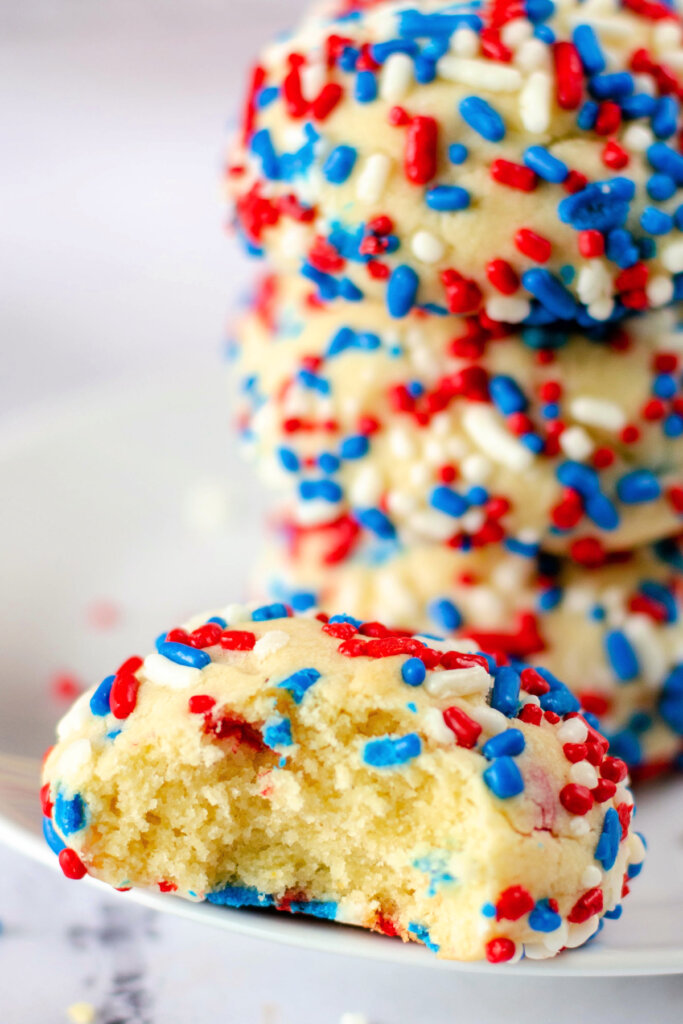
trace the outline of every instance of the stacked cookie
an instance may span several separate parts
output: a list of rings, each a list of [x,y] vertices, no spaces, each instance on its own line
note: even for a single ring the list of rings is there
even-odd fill
[[[266,258],[269,270],[238,330],[234,351],[241,436],[279,502],[272,545],[262,567],[260,588],[300,610],[316,605],[414,629],[461,633],[510,660],[540,661],[565,679],[610,736],[614,752],[643,774],[668,766],[680,753],[683,730],[683,555],[676,540],[683,514],[683,406],[678,303],[683,294],[683,160],[679,148],[683,32],[679,16],[655,0],[510,0],[489,4],[338,2],[317,9],[295,33],[266,51],[252,78],[241,141],[231,158],[228,176],[238,227],[250,251]]]

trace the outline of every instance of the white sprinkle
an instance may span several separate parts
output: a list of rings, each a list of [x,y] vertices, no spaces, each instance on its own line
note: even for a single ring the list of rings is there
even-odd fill
[[[674,287],[673,282],[670,278],[663,275],[656,275],[647,282],[645,289],[648,300],[651,307],[658,307],[665,306],[673,299],[674,293]]]
[[[506,47],[514,50],[523,42],[531,37],[533,33],[533,27],[529,21],[525,18],[517,17],[505,24],[500,32],[501,40]]]
[[[290,638],[288,634],[281,630],[271,630],[259,638],[254,645],[253,652],[257,659],[260,661],[282,649],[289,644]]]
[[[581,744],[585,742],[588,736],[588,730],[586,725],[579,717],[566,719],[557,731],[557,736],[562,744]]]
[[[445,723],[442,712],[439,708],[431,707],[426,710],[422,716],[421,720],[421,724],[428,735],[435,743],[445,746],[452,746],[455,740],[454,733],[449,729]]]
[[[585,817],[573,815],[569,823],[569,829],[572,834],[577,837],[581,837],[587,835],[590,831],[590,826]]]
[[[466,457],[461,464],[461,472],[463,479],[469,483],[478,484],[483,484],[490,478],[493,468],[489,459],[482,455],[476,453]]]
[[[500,322],[521,323],[529,314],[531,306],[529,301],[522,297],[495,295],[486,300],[486,314],[492,319]]]
[[[480,43],[478,34],[472,29],[465,27],[457,28],[451,37],[450,48],[453,53],[460,57],[474,57],[479,53]]]
[[[392,168],[392,159],[386,155],[381,153],[375,153],[368,156],[357,178],[356,185],[356,198],[360,201],[370,205],[377,203],[383,196]]]
[[[438,65],[439,76],[449,81],[457,82],[475,88],[484,88],[490,92],[501,93],[513,93],[518,92],[522,84],[522,77],[519,71],[511,66],[478,59],[470,59],[452,55],[446,55],[439,60]]]
[[[574,426],[564,430],[559,438],[560,446],[565,454],[571,459],[577,461],[585,461],[593,453],[595,446],[588,433],[582,427]]]
[[[630,124],[623,134],[623,145],[629,150],[633,152],[645,152],[654,141],[654,134],[647,126],[639,124]]]
[[[224,619],[228,628],[232,628],[235,624],[251,621],[251,615],[249,610],[245,605],[232,603],[216,614],[220,617]]]
[[[315,499],[310,501],[298,502],[295,508],[295,518],[297,523],[302,526],[314,526],[334,520],[339,515],[340,507],[338,503],[331,503],[321,499]]]
[[[604,264],[598,259],[591,260],[580,270],[577,281],[577,289],[579,297],[584,304],[590,304],[611,295],[612,283],[610,275]]]
[[[569,924],[567,938],[565,944],[567,948],[576,948],[585,944],[592,935],[594,935],[598,927],[598,915],[594,915],[582,924]]]
[[[301,76],[302,91],[305,97],[312,98],[318,95],[325,84],[327,80],[327,69],[325,64],[319,61],[318,63],[306,64],[302,67],[300,72]]]
[[[461,528],[468,534],[476,534],[483,526],[486,521],[486,514],[480,509],[475,508],[467,511],[460,519]]]
[[[585,760],[572,764],[569,772],[569,776],[572,782],[580,786],[584,786],[590,790],[594,789],[598,783],[598,775],[595,767]]]
[[[683,271],[683,240],[678,240],[663,247],[660,253],[660,260],[664,267],[672,273],[678,273]]]
[[[578,396],[570,402],[569,409],[573,418],[584,424],[615,432],[620,431],[625,426],[627,419],[622,409],[617,405],[604,399],[600,399],[589,396]]]
[[[534,457],[531,451],[509,434],[494,410],[488,406],[472,404],[465,408],[462,415],[463,428],[479,448],[495,462],[506,466],[515,471],[523,471],[533,463]]]
[[[423,230],[416,233],[412,238],[411,247],[413,252],[417,259],[426,264],[433,264],[439,262],[444,256],[445,248],[441,240],[430,232]]]
[[[589,304],[587,308],[589,314],[594,320],[602,322],[608,320],[614,309],[614,302],[612,298],[608,297],[604,297]]]
[[[614,797],[614,801],[617,806],[622,803],[626,803],[630,806],[634,804],[634,796],[628,787],[625,782],[621,782],[618,786]]]
[[[412,58],[408,54],[400,53],[394,53],[389,56],[384,65],[380,77],[379,92],[381,99],[394,104],[404,98],[414,82],[414,67]]]
[[[94,688],[85,693],[80,695],[79,697],[59,722],[56,729],[58,738],[61,742],[82,729],[91,716],[89,704],[90,699],[95,691]]]
[[[665,20],[653,24],[652,33],[654,47],[658,55],[664,55],[670,50],[674,50],[680,47],[681,43],[681,26],[676,22],[669,20]]]
[[[75,775],[90,759],[92,748],[90,740],[84,737],[74,741],[68,745],[60,756],[58,761],[58,765],[55,770],[57,775],[68,779],[71,776]]]
[[[420,537],[441,541],[446,541],[457,531],[460,520],[456,517],[451,516],[434,509],[426,509],[414,513],[410,519],[410,526]]]
[[[602,871],[595,865],[588,865],[582,874],[581,883],[582,887],[586,889],[590,889],[600,885],[602,878]]]
[[[349,495],[352,505],[362,507],[370,507],[376,505],[381,497],[383,489],[381,479],[377,470],[372,465],[364,465],[358,472],[349,486]]]
[[[541,40],[534,38],[530,38],[522,43],[516,51],[513,60],[514,64],[523,72],[532,72],[536,70],[548,68],[550,63],[548,48]]]
[[[405,460],[413,458],[416,454],[416,444],[414,436],[406,429],[402,427],[393,427],[388,434],[388,443],[391,454],[400,459]]]
[[[484,732],[488,735],[495,735],[506,730],[509,725],[509,720],[499,711],[484,704],[480,706],[474,706],[468,709],[468,714],[481,725]]]
[[[416,500],[414,496],[404,491],[392,490],[387,494],[387,504],[389,512],[394,515],[405,516],[409,515],[415,508],[416,504]]]
[[[662,684],[668,666],[666,653],[663,647],[661,635],[661,628],[656,627],[649,618],[643,615],[628,615],[623,624],[623,630],[635,649],[641,673],[648,685],[654,689],[658,689]]]
[[[530,75],[520,93],[519,102],[521,120],[526,130],[532,133],[539,134],[546,132],[549,126],[552,101],[552,82],[551,77],[546,71],[536,70]]]
[[[194,667],[181,665],[171,661],[156,652],[146,657],[143,664],[143,671],[148,680],[157,685],[178,690],[187,688],[196,684],[201,676],[201,670]]]
[[[645,847],[639,835],[635,832],[630,834],[630,863],[641,863],[645,857]]]
[[[438,698],[456,696],[465,696],[477,693],[487,694],[492,684],[491,675],[480,665],[475,665],[471,667],[428,672],[424,685],[430,695]]]

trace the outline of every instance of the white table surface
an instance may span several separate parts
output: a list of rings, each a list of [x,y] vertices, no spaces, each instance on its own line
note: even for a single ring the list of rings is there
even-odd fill
[[[247,58],[266,35],[288,23],[297,0],[0,0],[0,202],[2,209],[0,236],[0,431],[12,431],[33,408],[113,382],[152,377],[159,366],[182,366],[194,357],[219,352],[224,324],[251,272],[223,232],[218,182],[228,114],[236,108]],[[0,848],[0,1024],[60,1024],[70,1004],[83,1000],[98,1007],[97,1024],[335,1024],[344,1012],[363,1012],[373,1024],[448,1024],[459,1021],[601,1022],[680,1021],[683,979],[552,980],[452,975],[291,950],[152,914],[115,895],[109,898]]]

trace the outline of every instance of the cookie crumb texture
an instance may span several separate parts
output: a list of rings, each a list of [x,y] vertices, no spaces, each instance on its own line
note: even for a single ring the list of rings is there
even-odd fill
[[[153,655],[132,659],[77,702],[58,726],[58,742],[46,758],[42,795],[46,837],[68,877],[91,875],[119,889],[142,886],[224,906],[268,907],[356,925],[423,944],[443,958],[500,962],[553,955],[565,947],[580,946],[599,930],[604,916],[619,917],[619,904],[643,858],[643,842],[630,828],[633,805],[623,762],[606,755],[607,745],[566,688],[547,671],[497,664],[468,642],[417,638],[345,616],[293,617],[282,604],[248,610],[237,605],[161,636]]]

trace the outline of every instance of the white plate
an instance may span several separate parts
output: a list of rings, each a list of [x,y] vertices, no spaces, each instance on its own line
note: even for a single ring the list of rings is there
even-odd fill
[[[70,670],[89,683],[98,680],[127,654],[147,651],[154,636],[201,608],[224,604],[243,595],[249,563],[258,551],[260,516],[258,491],[232,449],[220,374],[210,367],[147,389],[93,398],[6,428],[0,439],[2,546],[0,561],[2,676],[0,680],[0,839],[53,867],[57,861],[42,842],[37,796],[38,759],[52,739],[54,722],[64,709],[50,694],[49,681],[55,671]],[[511,968],[441,962],[421,948],[341,926],[258,911],[236,911],[135,890],[121,897],[212,925],[299,946],[454,971],[505,971],[550,975],[621,975],[683,973],[683,786],[674,780],[646,789],[639,801],[638,827],[650,838],[650,855],[619,922],[607,922],[600,938],[586,948],[546,962],[525,961]],[[188,493],[226,480],[230,497],[229,522],[210,532],[193,528],[187,513]],[[105,631],[88,624],[88,606],[101,599],[121,607],[122,620]]]

